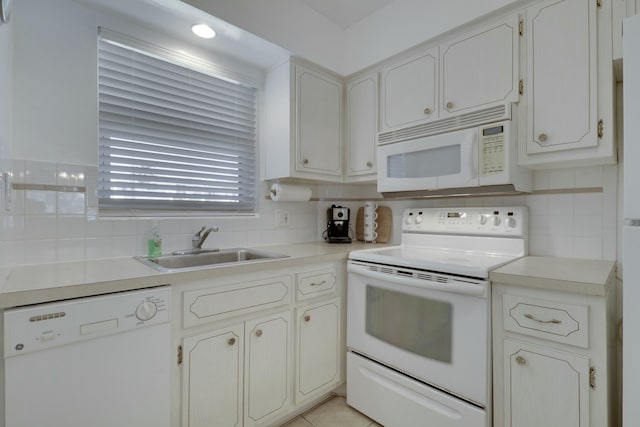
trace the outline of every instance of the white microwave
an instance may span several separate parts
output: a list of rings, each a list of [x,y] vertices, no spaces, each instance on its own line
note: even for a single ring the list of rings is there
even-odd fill
[[[377,149],[378,169],[377,183],[379,193],[418,192],[451,189],[470,189],[479,187],[501,191],[530,192],[532,183],[532,175],[530,171],[516,165],[516,154],[515,135],[511,120],[498,122],[450,132],[380,145]],[[482,193],[476,190],[468,193]]]

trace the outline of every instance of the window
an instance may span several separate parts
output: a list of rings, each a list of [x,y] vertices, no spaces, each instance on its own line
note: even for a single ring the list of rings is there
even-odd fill
[[[202,71],[202,67],[192,66],[178,53],[170,53],[161,48],[145,45],[101,29],[98,45],[99,139],[98,193],[100,209],[172,211],[199,211],[254,212],[256,185],[256,122],[257,88]]]

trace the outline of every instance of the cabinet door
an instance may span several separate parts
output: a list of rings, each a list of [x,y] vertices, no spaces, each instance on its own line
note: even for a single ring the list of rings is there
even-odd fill
[[[550,0],[528,9],[525,29],[527,40],[527,72],[526,76],[527,118],[526,152],[530,154],[591,147],[598,145],[597,100],[597,71],[596,2],[581,0]]]
[[[296,170],[327,175],[342,176],[342,100],[342,82],[327,75],[296,65],[296,141],[297,145]]]
[[[296,403],[328,391],[340,381],[341,357],[339,353],[340,331],[340,300],[336,298],[331,300],[296,309],[297,343],[296,378],[295,395]]]
[[[381,75],[381,121],[380,126],[381,130],[387,130],[416,125],[438,118],[437,104],[437,88],[438,48],[433,48],[417,56],[382,70]]]
[[[245,341],[245,427],[259,425],[269,418],[285,410],[290,406],[291,398],[290,388],[291,364],[290,338],[291,334],[291,314],[289,311],[245,323],[246,334]]]
[[[589,359],[575,354],[561,352],[543,347],[504,339],[504,349],[505,425],[517,427],[559,426],[566,427],[589,427]]]
[[[489,107],[499,103],[518,101],[518,51],[519,41],[518,16],[514,15],[503,21],[489,25],[471,33],[456,38],[440,46],[441,86],[440,118]]]
[[[240,324],[235,326],[183,339],[183,423],[183,427],[207,427],[212,426],[227,427],[243,425],[242,413],[243,351],[243,340],[244,326]]]
[[[368,175],[375,178],[376,170],[376,158],[375,154],[378,117],[378,83],[377,72],[350,82],[346,86],[347,112],[347,176],[352,177],[357,176]]]

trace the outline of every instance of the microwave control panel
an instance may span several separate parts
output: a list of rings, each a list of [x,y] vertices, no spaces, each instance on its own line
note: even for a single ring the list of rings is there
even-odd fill
[[[502,173],[504,171],[506,158],[505,136],[508,130],[506,124],[500,124],[495,126],[485,127],[480,129],[480,168],[481,176],[489,176]]]

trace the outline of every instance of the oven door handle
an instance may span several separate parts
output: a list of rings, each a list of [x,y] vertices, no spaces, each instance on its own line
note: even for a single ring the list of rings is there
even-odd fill
[[[349,263],[347,270],[350,273],[394,284],[409,286],[422,289],[428,289],[446,292],[483,297],[486,297],[486,285],[456,281],[453,283],[442,283],[424,279],[418,279],[377,272],[362,266]]]

